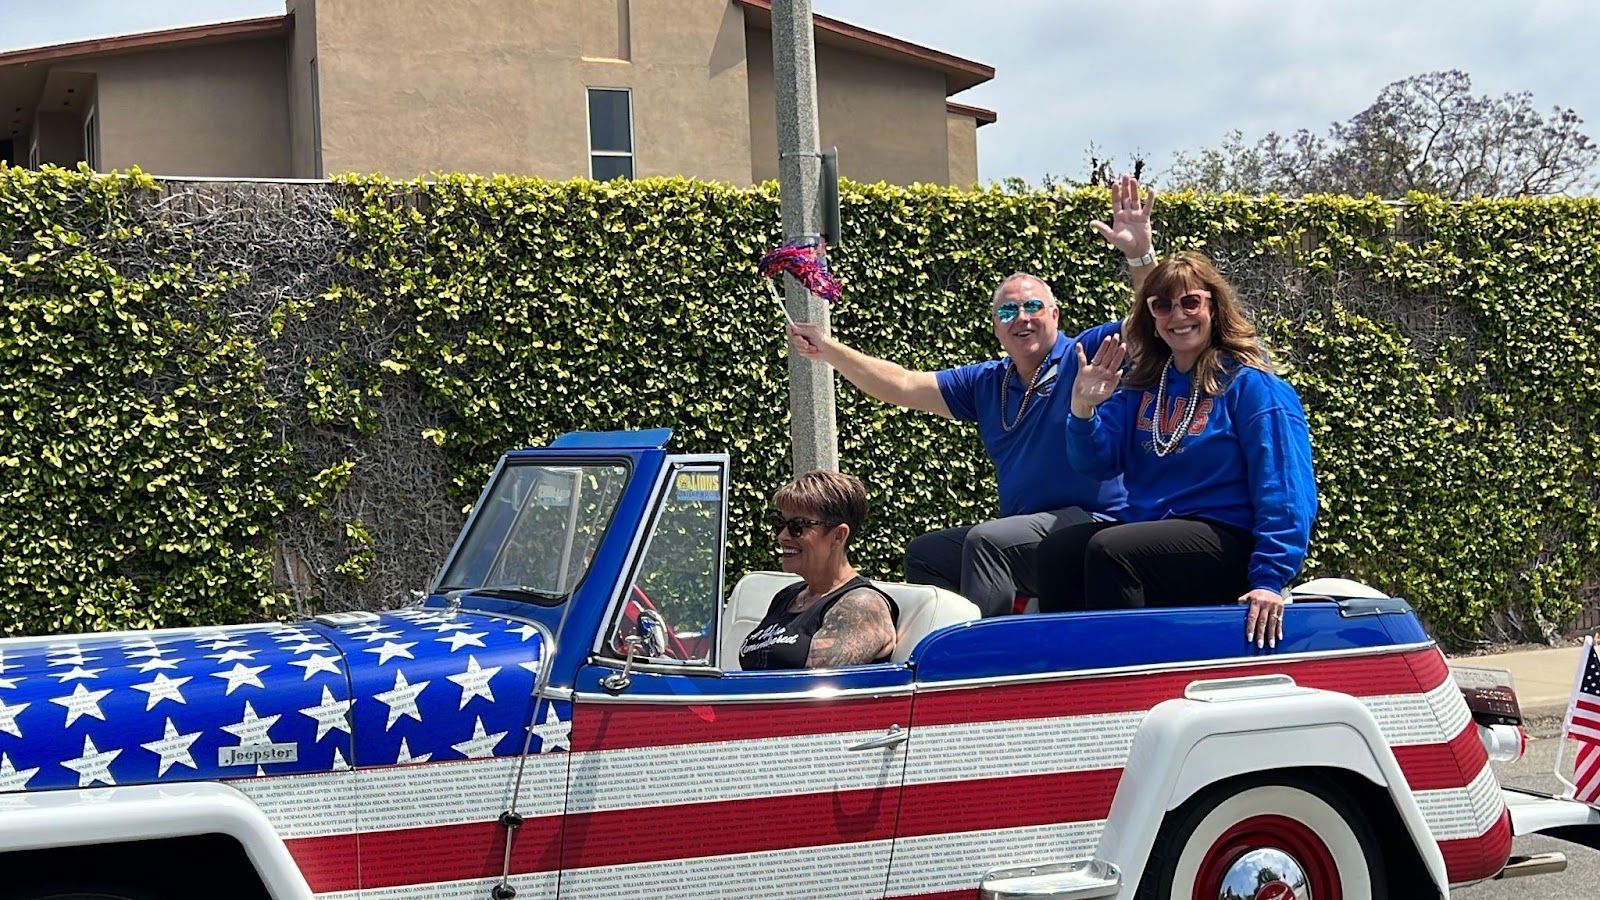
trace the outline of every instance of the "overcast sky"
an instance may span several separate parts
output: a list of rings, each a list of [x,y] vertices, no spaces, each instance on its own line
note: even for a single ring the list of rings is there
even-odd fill
[[[1170,165],[1173,151],[1216,144],[1232,128],[1249,137],[1307,127],[1318,131],[1363,109],[1385,84],[1424,71],[1459,67],[1469,73],[1479,94],[1531,90],[1537,108],[1572,107],[1585,118],[1588,134],[1600,137],[1600,80],[1593,68],[1600,42],[1600,4],[1591,0],[1409,0],[1113,0],[813,0],[815,11],[994,66],[996,79],[954,99],[996,110],[1000,120],[979,130],[980,171],[985,180],[1016,174],[1036,182],[1044,172],[1081,176],[1085,150],[1092,141],[1120,162],[1141,150],[1157,173]],[[0,0],[0,50],[282,12],[283,0]]]

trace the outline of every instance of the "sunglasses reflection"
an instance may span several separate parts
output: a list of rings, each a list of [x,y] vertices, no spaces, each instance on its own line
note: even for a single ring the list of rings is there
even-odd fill
[[[1161,297],[1149,297],[1147,302],[1151,312],[1158,316],[1166,316],[1171,314],[1175,306],[1180,306],[1185,312],[1190,313],[1198,311],[1206,300],[1210,299],[1211,292],[1203,290],[1196,290],[1184,294],[1177,298]]]
[[[1007,324],[1014,321],[1021,315],[1035,316],[1041,313],[1046,306],[1045,301],[1038,298],[1027,298],[1019,304],[1015,300],[1000,304],[994,311],[995,318],[1002,324]]]

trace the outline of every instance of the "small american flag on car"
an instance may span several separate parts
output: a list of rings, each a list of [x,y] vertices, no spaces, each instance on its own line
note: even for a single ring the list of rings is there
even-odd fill
[[[1600,803],[1600,660],[1597,656],[1593,636],[1585,639],[1577,686],[1565,719],[1563,734],[1578,743],[1572,780],[1574,799],[1593,805]]]

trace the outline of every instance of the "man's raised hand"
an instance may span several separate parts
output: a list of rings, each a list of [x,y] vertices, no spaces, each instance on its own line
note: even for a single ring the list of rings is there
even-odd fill
[[[1086,419],[1092,417],[1096,407],[1110,397],[1116,389],[1121,376],[1121,367],[1127,353],[1119,336],[1108,336],[1102,342],[1091,361],[1087,358],[1081,343],[1074,344],[1079,363],[1072,390],[1071,409],[1074,416]]]
[[[1149,252],[1152,246],[1151,214],[1154,205],[1156,192],[1153,188],[1147,188],[1142,198],[1138,180],[1124,174],[1112,188],[1113,217],[1110,226],[1100,220],[1093,220],[1090,224],[1106,241],[1130,258],[1137,258]]]
[[[791,345],[798,354],[806,358],[816,360],[822,359],[825,337],[820,327],[810,323],[796,323],[786,326]]]

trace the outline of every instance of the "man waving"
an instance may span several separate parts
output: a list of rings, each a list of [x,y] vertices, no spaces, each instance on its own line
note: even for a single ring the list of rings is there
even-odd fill
[[[1003,279],[992,294],[988,315],[1005,357],[934,372],[911,371],[895,363],[863,354],[806,323],[788,327],[795,352],[830,364],[858,389],[881,401],[977,424],[985,449],[996,468],[1000,518],[973,525],[946,529],[919,536],[906,548],[906,580],[959,591],[990,617],[1010,612],[1016,594],[1035,594],[1034,551],[1046,534],[1068,526],[1115,515],[1126,503],[1120,480],[1101,482],[1076,475],[1065,463],[1065,423],[1078,362],[1074,347],[1081,343],[1091,354],[1105,337],[1119,333],[1120,323],[1108,321],[1071,338],[1059,333],[1059,308],[1050,287],[1036,275],[1017,272]],[[1151,249],[1150,215],[1155,192],[1142,197],[1136,180],[1125,177],[1113,187],[1113,222],[1092,222],[1094,229],[1127,257],[1135,290],[1155,259]]]

